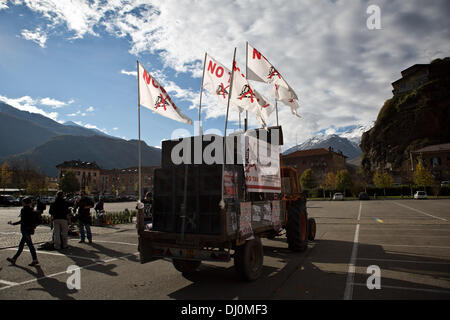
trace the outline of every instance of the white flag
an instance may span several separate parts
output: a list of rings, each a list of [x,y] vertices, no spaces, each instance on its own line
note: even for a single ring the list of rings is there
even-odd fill
[[[230,100],[230,104],[238,108],[240,112],[244,109],[255,114],[258,120],[263,127],[266,127],[266,122],[264,118],[263,109],[271,110],[271,104],[267,105],[267,99],[266,99],[252,89],[239,68],[235,67],[234,72],[233,91]],[[231,71],[222,64],[207,55],[205,63],[205,74],[203,82],[203,87],[213,95],[217,96],[219,100],[226,105],[227,104],[230,91],[231,75]]]
[[[177,107],[163,87],[146,71],[140,63],[138,63],[139,91],[139,96],[140,104],[156,113],[174,120],[192,125],[192,120],[181,112],[181,110]]]
[[[276,84],[282,86],[286,88],[285,95],[281,97],[280,101],[287,99],[294,99],[298,100],[297,95],[273,65],[257,50],[251,46],[247,42],[247,79],[257,81],[264,82],[272,84]]]
[[[297,113],[297,110],[299,107],[298,101],[290,95],[289,91],[286,87],[276,84],[274,84],[274,86],[271,92],[271,95],[275,97],[275,99],[282,102],[291,108],[292,115],[293,114],[297,116],[300,117]]]

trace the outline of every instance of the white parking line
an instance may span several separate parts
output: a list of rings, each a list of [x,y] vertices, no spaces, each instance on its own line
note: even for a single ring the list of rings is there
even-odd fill
[[[395,202],[392,202],[395,204],[399,206],[401,206],[409,209],[422,214],[438,219],[444,221],[448,221],[447,219],[435,216],[414,208],[406,205]]]
[[[382,285],[381,288],[381,290],[386,289],[384,288],[391,289],[403,290],[416,291],[422,292],[439,293],[450,294],[450,290],[427,289],[425,288],[415,288],[398,286]],[[354,286],[368,287],[366,283],[353,283]]]
[[[344,300],[351,300],[353,295],[353,283],[355,271],[355,266],[357,255],[358,244],[359,234],[359,230],[360,226],[359,222],[361,217],[362,207],[362,202],[360,201],[359,211],[357,220],[358,222],[355,232],[351,257],[349,264],[348,274],[347,277],[345,290],[344,295]]]
[[[0,287],[0,291],[14,287],[23,285],[39,281],[47,278],[51,278],[59,275],[66,274],[67,274],[67,271],[63,271],[61,272],[55,273],[53,274],[38,278],[33,279],[19,283],[12,284],[5,287]],[[80,267],[73,270],[81,270],[97,265],[107,263],[132,256],[138,255],[140,253],[138,252],[135,253],[126,255],[120,257],[114,258],[107,260],[94,263],[86,266]]]
[[[4,280],[1,280],[0,278],[0,283],[3,284],[10,286],[17,285],[17,284],[16,282],[12,282]]]
[[[68,254],[64,254],[52,252],[42,251],[37,251],[37,254],[43,254],[57,256],[62,256],[71,257],[75,258],[88,260],[93,261],[102,261],[102,260],[91,258],[80,256]],[[9,248],[5,250],[13,251],[17,251],[17,249],[13,248]],[[23,249],[23,251],[29,252],[29,249]]]

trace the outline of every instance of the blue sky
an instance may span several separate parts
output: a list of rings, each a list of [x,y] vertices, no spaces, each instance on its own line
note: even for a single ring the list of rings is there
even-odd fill
[[[281,72],[300,98],[300,119],[292,116],[288,107],[280,106],[280,119],[288,145],[306,140],[316,133],[332,128],[339,132],[344,128],[369,123],[375,119],[384,101],[392,96],[390,84],[400,77],[400,71],[415,63],[429,63],[433,58],[449,56],[450,49],[449,6],[448,1],[353,1],[244,1],[158,1],[123,0],[109,1],[71,1],[0,0],[0,99],[18,108],[44,114],[60,122],[73,121],[87,127],[97,128],[115,136],[131,139],[137,138],[137,81],[135,75],[137,59],[167,89],[173,100],[191,119],[196,120],[203,59],[205,51],[226,65],[231,64],[233,49],[237,47],[239,65],[245,68],[245,41],[249,42],[266,56]],[[170,138],[173,129],[182,128],[192,131],[192,127],[154,114],[142,107],[142,137],[150,146],[159,146],[161,140]],[[206,94],[203,109],[204,128],[223,129],[226,108]],[[367,30],[367,6],[377,4],[381,10],[381,30]],[[231,128],[237,128],[237,111],[231,110]],[[251,118],[251,126],[257,126],[256,119]],[[269,122],[274,125],[275,116]]]

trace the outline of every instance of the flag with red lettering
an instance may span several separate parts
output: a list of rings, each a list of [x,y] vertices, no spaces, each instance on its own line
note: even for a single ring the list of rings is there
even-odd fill
[[[292,115],[293,114],[297,116],[300,117],[297,113],[297,110],[299,107],[298,101],[291,96],[290,96],[287,88],[283,86],[276,84],[275,83],[273,89],[272,87],[271,95],[275,97],[275,99],[282,102],[291,108]]]
[[[177,107],[163,87],[146,71],[140,63],[138,63],[139,93],[139,101],[141,105],[153,111],[158,114],[174,120],[192,125],[192,120],[181,112],[181,110]]]
[[[274,84],[274,90],[272,94],[275,99],[284,103],[291,107],[291,110],[293,114],[297,115],[296,110],[298,107],[298,98],[295,92],[272,64],[257,50],[247,43],[247,79],[257,81]]]
[[[230,100],[230,104],[236,107],[241,111],[244,109],[255,114],[258,120],[263,127],[266,127],[265,114],[274,109],[273,108],[264,97],[251,88],[250,85],[240,70],[235,64],[234,73],[234,77],[232,94]],[[205,73],[203,81],[203,87],[211,94],[217,96],[222,103],[227,104],[230,91],[231,77],[231,71],[222,64],[207,54],[205,62]]]

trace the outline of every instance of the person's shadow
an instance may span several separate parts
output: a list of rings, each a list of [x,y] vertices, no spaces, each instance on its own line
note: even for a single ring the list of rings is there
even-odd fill
[[[52,296],[59,299],[68,300],[75,300],[70,294],[74,294],[79,291],[75,289],[68,289],[67,284],[53,277],[47,277],[44,272],[40,266],[34,267],[36,268],[36,272],[28,268],[16,265],[16,267],[23,270],[32,276],[36,278],[36,282],[40,284],[42,288],[31,288],[27,290],[32,291],[41,291],[46,292]]]

